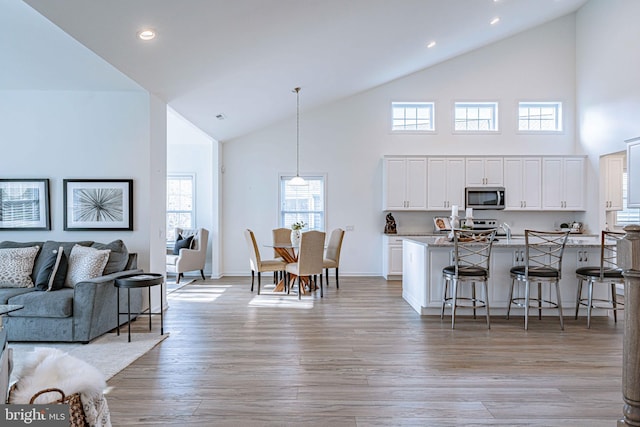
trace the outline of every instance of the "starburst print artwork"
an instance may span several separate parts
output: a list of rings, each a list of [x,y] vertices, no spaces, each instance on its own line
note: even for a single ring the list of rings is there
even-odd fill
[[[73,220],[80,222],[84,221],[101,222],[119,222],[123,220],[123,190],[118,188],[85,188],[74,190]]]

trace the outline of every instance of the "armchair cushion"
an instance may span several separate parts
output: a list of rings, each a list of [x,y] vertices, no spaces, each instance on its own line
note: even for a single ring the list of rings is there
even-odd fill
[[[175,255],[179,255],[180,251],[180,249],[189,249],[191,248],[194,236],[193,235],[186,237],[182,237],[182,235],[178,235],[174,246],[173,253]]]

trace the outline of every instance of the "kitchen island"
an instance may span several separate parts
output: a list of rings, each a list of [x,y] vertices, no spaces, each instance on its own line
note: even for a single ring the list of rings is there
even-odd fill
[[[402,279],[403,297],[420,315],[440,315],[442,304],[442,270],[445,266],[452,265],[454,245],[445,235],[441,237],[412,237],[403,239],[403,274]],[[508,307],[511,282],[510,273],[511,266],[524,264],[525,248],[525,240],[522,235],[510,238],[500,237],[493,244],[490,263],[489,294],[489,303],[492,315],[505,315]],[[575,312],[577,285],[575,270],[580,267],[600,265],[600,238],[596,236],[570,235],[565,246],[562,267],[562,277],[560,282],[563,311],[564,316],[573,316]],[[606,297],[607,291],[606,286],[595,286],[594,291],[594,298]],[[512,307],[512,315],[523,315],[523,308]],[[608,311],[593,309],[592,316],[606,315]],[[543,314],[556,316],[557,312],[553,310],[543,310]],[[469,314],[471,310],[460,308],[457,313],[464,315]],[[522,296],[523,289],[516,288],[513,296]],[[582,307],[581,315],[586,315],[586,308]]]

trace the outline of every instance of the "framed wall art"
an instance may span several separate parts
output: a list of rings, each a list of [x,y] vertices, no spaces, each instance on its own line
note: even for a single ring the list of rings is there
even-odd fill
[[[63,183],[64,211],[64,230],[133,230],[133,180],[99,180],[65,179]]]
[[[49,179],[0,179],[0,230],[4,229],[17,230],[51,230],[49,190]]]

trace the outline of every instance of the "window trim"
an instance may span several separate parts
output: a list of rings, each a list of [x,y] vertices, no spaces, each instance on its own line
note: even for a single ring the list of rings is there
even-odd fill
[[[323,189],[323,222],[321,231],[326,232],[327,228],[328,197],[327,196],[327,173],[310,173],[306,174],[299,174],[304,179],[322,178],[323,182],[322,190]],[[295,177],[295,173],[278,173],[278,193],[277,216],[277,221],[278,227],[284,227],[282,220],[282,187],[281,183],[283,178],[291,178]]]
[[[437,134],[436,123],[436,101],[432,100],[421,100],[417,101],[411,100],[405,100],[403,101],[391,101],[390,106],[389,133],[394,134]],[[422,130],[393,130],[394,122],[394,115],[393,117],[394,104],[423,104],[431,106],[431,129]]]
[[[501,122],[501,116],[500,101],[496,100],[454,100],[452,104],[452,111],[451,109],[452,120],[451,124],[452,128],[452,134],[467,135],[493,135],[500,134],[501,130],[500,126]],[[459,104],[479,105],[484,104],[491,104],[495,105],[494,122],[495,129],[485,130],[456,130],[456,109]]]
[[[515,130],[516,134],[529,135],[558,135],[565,134],[565,125],[564,102],[560,100],[555,101],[539,100],[533,100],[529,99],[527,100],[520,100],[516,102],[515,109]],[[556,104],[560,106],[559,116],[560,116],[558,121],[561,128],[560,130],[521,130],[519,127],[520,118],[519,111],[521,104]]]
[[[166,207],[165,217],[165,221],[167,220],[169,213],[191,212],[192,216],[192,228],[197,228],[197,190],[196,173],[180,172],[182,173],[167,173],[166,177],[167,183],[167,203],[169,194],[168,189],[168,183],[169,179],[174,178],[179,178],[190,177],[192,182],[192,205],[193,207],[191,211],[184,211],[170,210]],[[168,245],[173,243],[173,241],[168,240],[168,233],[165,237]],[[168,230],[168,223],[167,223],[165,232],[169,231]]]

